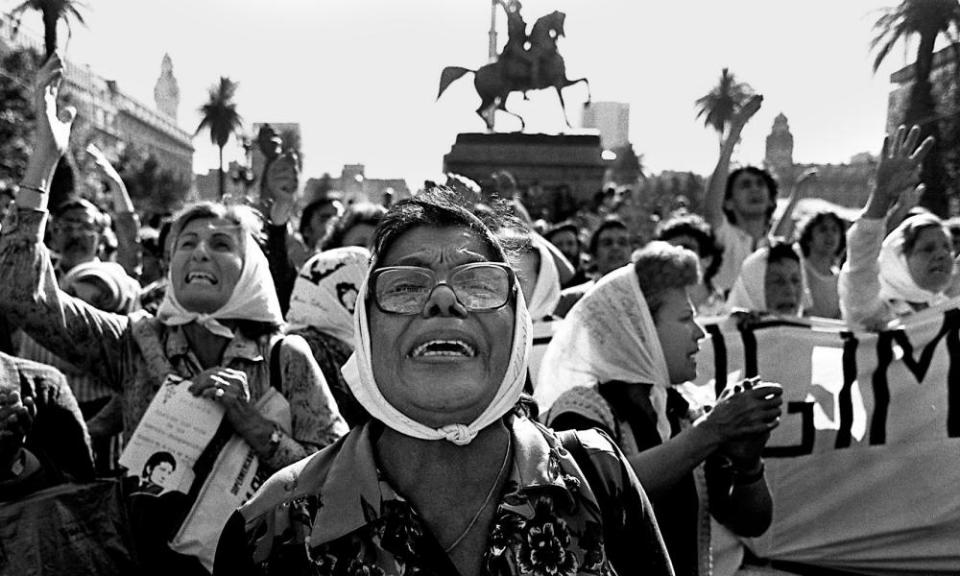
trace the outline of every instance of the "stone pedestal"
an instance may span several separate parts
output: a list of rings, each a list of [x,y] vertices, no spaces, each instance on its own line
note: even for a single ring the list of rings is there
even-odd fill
[[[512,174],[524,196],[524,201],[532,216],[556,219],[564,217],[579,207],[590,203],[601,187],[606,166],[601,156],[602,148],[599,133],[561,134],[487,133],[463,133],[458,135],[450,152],[444,156],[444,171],[463,175],[487,187],[491,174],[498,170],[506,170]]]

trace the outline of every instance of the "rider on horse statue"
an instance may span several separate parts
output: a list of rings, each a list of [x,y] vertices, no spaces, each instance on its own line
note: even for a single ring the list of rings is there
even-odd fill
[[[498,59],[504,63],[505,74],[515,83],[533,88],[540,86],[540,60],[542,51],[539,46],[531,43],[526,31],[526,23],[521,15],[522,3],[518,0],[496,0],[506,11],[507,19],[508,39]]]

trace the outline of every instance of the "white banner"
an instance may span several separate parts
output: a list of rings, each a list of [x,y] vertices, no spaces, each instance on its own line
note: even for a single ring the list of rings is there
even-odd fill
[[[841,324],[791,325],[768,323],[741,332],[730,320],[706,326],[711,336],[701,343],[699,392],[711,399],[718,384],[713,377],[719,368],[720,384],[756,374],[783,385],[786,410],[780,426],[772,435],[766,452],[767,476],[774,498],[774,523],[764,536],[744,541],[754,554],[763,559],[877,575],[960,574],[960,309],[927,310],[909,319],[903,329],[880,333],[850,332]]]

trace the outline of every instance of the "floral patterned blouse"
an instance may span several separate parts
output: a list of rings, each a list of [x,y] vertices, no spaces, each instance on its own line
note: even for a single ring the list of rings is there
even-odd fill
[[[145,312],[126,316],[101,311],[59,290],[47,249],[41,241],[47,212],[20,208],[8,213],[0,240],[0,311],[42,345],[65,360],[88,372],[119,392],[123,401],[124,435],[130,437],[166,376],[173,373],[188,379],[201,372],[202,368],[180,327],[167,326]],[[289,400],[293,426],[292,435],[281,434],[280,444],[272,454],[257,454],[265,467],[276,470],[307,456],[342,436],[348,429],[305,341],[298,337],[286,337],[281,352],[283,395]],[[268,335],[252,340],[238,333],[223,352],[222,365],[244,371],[247,375],[252,402],[258,400],[270,387],[268,360],[270,347],[277,335]]]
[[[309,458],[271,476],[255,497],[233,515],[221,536],[214,569],[214,575],[273,575],[300,574],[340,576],[367,575],[457,575],[458,571],[412,505],[392,488],[375,463],[372,437],[382,424],[373,421],[353,430],[346,438]],[[670,575],[674,574],[649,503],[632,470],[609,439],[595,432],[580,433],[581,442],[599,476],[613,488],[608,496],[623,509],[617,526],[603,527],[597,499],[574,460],[551,431],[523,417],[508,417],[514,445],[510,475],[498,500],[498,508],[488,534],[481,573],[485,575]],[[615,545],[606,537],[615,533]]]

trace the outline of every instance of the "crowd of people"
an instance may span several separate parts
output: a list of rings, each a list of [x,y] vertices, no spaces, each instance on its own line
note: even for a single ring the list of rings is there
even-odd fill
[[[70,137],[72,111],[56,104],[63,63],[53,55],[38,73],[33,154],[0,229],[0,508],[29,502],[53,487],[117,478],[125,512],[121,517],[138,573],[178,574],[709,574],[698,532],[706,513],[741,537],[759,536],[769,528],[774,504],[764,473],[763,448],[781,419],[783,390],[756,378],[734,381],[708,406],[685,394],[682,386],[710,368],[695,362],[704,332],[698,318],[740,313],[745,322],[762,316],[831,318],[868,331],[960,294],[952,229],[943,220],[916,207],[919,166],[933,143],[902,127],[885,139],[869,199],[854,223],[826,211],[797,224],[792,213],[800,196],[816,194],[816,173],[802,176],[777,215],[778,181],[763,168],[730,166],[741,131],[763,103],[756,95],[736,114],[706,191],[703,215],[682,209],[664,216],[644,246],[614,208],[598,216],[589,231],[575,223],[532,221],[517,198],[492,196],[459,175],[386,206],[319,198],[300,209],[295,198],[299,177],[294,163],[278,164],[263,177],[274,198],[264,216],[242,203],[202,202],[188,206],[156,228],[142,226],[121,178],[97,149],[90,150],[113,199],[110,211],[78,196],[48,208],[49,184]],[[237,510],[221,510],[214,538],[190,549],[173,545],[206,480],[200,473],[185,492],[164,484],[179,466],[174,454],[158,450],[141,470],[125,470],[119,456],[158,397],[177,385],[224,413],[219,436],[240,438],[257,458],[259,490]],[[263,402],[280,394],[285,418],[266,413]],[[195,467],[217,456],[208,445]],[[130,488],[128,475],[143,476],[143,484]]]

